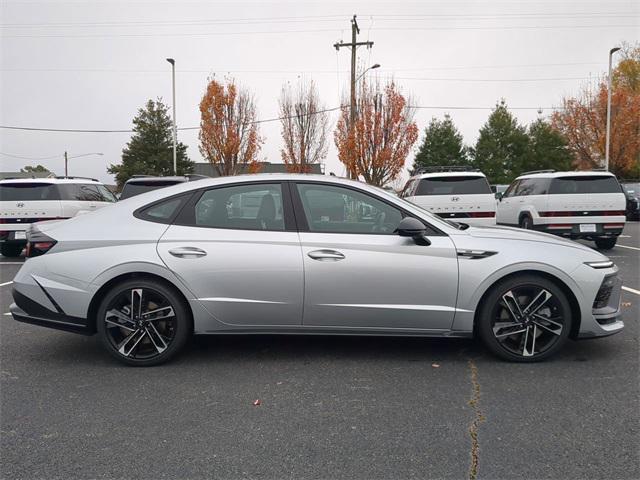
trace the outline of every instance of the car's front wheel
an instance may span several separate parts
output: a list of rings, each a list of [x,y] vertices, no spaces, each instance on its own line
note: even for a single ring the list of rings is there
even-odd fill
[[[98,310],[96,321],[98,334],[103,344],[112,356],[129,365],[140,366],[150,366],[164,363],[179,352],[184,346],[192,332],[192,319],[184,300],[171,288],[164,283],[153,279],[129,280],[115,286],[107,292]]]
[[[543,360],[553,355],[563,347],[570,333],[572,321],[570,306],[566,296],[553,282],[543,277],[534,275],[517,275],[497,284],[485,297],[480,309],[477,328],[479,335],[487,347],[495,354],[504,359],[517,362],[531,362]]]
[[[608,250],[612,249],[615,245],[617,241],[617,237],[612,237],[614,238],[596,238],[595,240],[596,246],[600,249],[604,250]]]

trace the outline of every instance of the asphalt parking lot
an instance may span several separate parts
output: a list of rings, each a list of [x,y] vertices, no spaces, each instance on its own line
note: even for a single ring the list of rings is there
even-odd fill
[[[623,293],[626,327],[622,333],[608,338],[570,343],[558,357],[544,363],[523,365],[500,362],[471,340],[431,340],[427,339],[266,336],[203,338],[194,340],[186,353],[168,365],[147,369],[122,367],[103,351],[95,337],[84,337],[14,322],[7,314],[0,319],[0,478],[386,478],[575,479],[640,479],[640,390],[639,386],[640,222],[630,223],[609,256],[619,265],[626,289]],[[3,313],[9,311],[11,280],[21,263],[0,258],[0,299]]]

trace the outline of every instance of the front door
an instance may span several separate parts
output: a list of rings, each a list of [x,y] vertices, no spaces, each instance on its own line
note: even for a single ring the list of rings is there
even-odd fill
[[[402,211],[389,203],[366,192],[341,186],[299,182],[292,190],[297,205],[296,218],[303,217],[300,235],[305,272],[305,299],[303,323],[305,327],[340,327],[355,329],[400,329],[447,330],[451,328],[455,311],[458,281],[458,267],[455,247],[449,237],[435,231],[428,237],[431,245],[419,245],[411,238],[401,237],[394,233],[403,215]]]
[[[286,213],[291,207],[287,196],[284,200],[281,183],[245,183],[207,189],[197,198],[193,198],[184,208],[175,223],[169,227],[158,243],[158,253],[166,265],[175,272],[216,321],[229,325],[260,327],[300,325],[302,320],[303,267],[298,237],[292,217]]]

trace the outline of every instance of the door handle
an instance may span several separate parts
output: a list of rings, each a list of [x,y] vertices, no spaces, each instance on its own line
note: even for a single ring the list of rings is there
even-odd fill
[[[318,250],[312,251],[307,254],[311,259],[322,261],[338,261],[344,259],[345,255],[340,252],[333,250],[327,249]]]
[[[206,251],[196,247],[178,247],[170,250],[169,249],[169,253],[174,256],[180,258],[193,258],[202,257],[207,255]]]

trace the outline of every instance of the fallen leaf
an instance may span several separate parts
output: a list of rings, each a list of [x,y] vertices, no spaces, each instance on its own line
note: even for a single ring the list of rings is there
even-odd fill
[[[254,406],[258,406],[261,405],[261,401],[260,399],[256,399],[253,403]]]
[[[432,365],[430,365],[434,368],[438,368],[441,366],[437,363],[432,363]]]
[[[622,302],[622,306],[627,307],[631,306],[631,302]]]

